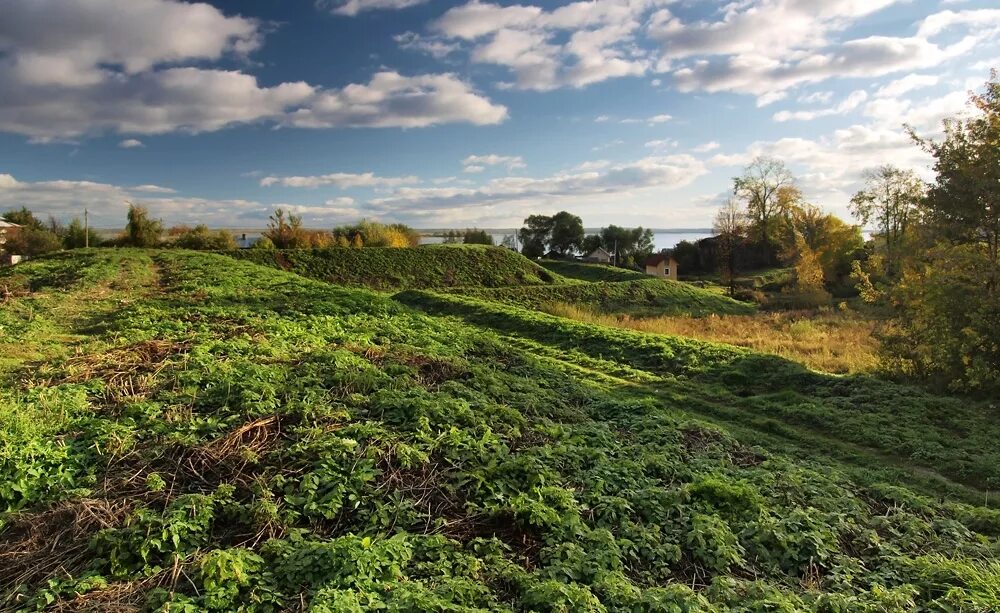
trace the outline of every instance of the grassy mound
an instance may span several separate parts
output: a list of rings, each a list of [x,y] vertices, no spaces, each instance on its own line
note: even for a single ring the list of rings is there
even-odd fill
[[[708,383],[728,371],[734,389],[745,390],[761,367],[776,369],[767,383],[811,381],[778,361],[723,346],[612,331],[527,312],[521,338],[510,335],[518,310],[413,292],[400,298],[446,316],[423,313],[371,291],[341,288],[220,255],[185,252],[92,251],[32,261],[0,274],[14,295],[0,312],[0,342],[22,348],[22,357],[0,363],[0,608],[73,610],[364,611],[515,612],[703,611],[994,610],[1000,583],[998,511],[947,500],[948,490],[885,484],[883,465],[873,464],[870,480],[860,480],[838,462],[794,457],[781,445],[754,447],[690,414],[722,387]],[[806,401],[829,407],[819,378],[792,397],[771,394],[767,401],[792,409]],[[622,362],[614,371],[598,357],[597,341]],[[672,389],[658,372],[683,374]],[[925,415],[926,432],[933,433],[937,415]]]
[[[469,245],[448,245],[411,248],[383,248],[261,251],[245,250],[226,253],[232,257],[293,272],[300,275],[341,285],[376,289],[437,288],[461,286],[492,287],[554,283],[562,279],[519,254],[504,248]]]
[[[567,278],[589,282],[605,282],[640,280],[650,278],[645,274],[639,271],[599,264],[552,260],[540,260],[538,264],[552,272]]]
[[[682,315],[703,316],[711,314],[743,315],[753,313],[754,307],[723,295],[680,282],[644,276],[636,281],[582,283],[545,286],[514,287],[494,289],[472,288],[463,288],[453,291],[487,300],[511,304],[533,309],[538,309],[557,303],[567,303],[601,313],[622,313],[639,316],[660,315]]]

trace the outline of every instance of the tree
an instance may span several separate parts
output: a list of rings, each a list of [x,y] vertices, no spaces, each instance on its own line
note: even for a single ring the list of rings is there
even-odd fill
[[[28,208],[22,206],[22,208],[9,210],[0,217],[9,223],[16,224],[24,228],[34,229],[39,230],[44,229],[44,225],[42,221],[37,218]]]
[[[581,246],[581,251],[585,254],[589,254],[596,250],[596,249],[604,247],[602,238],[599,233],[585,236]]]
[[[775,224],[785,206],[798,195],[798,190],[794,188],[794,177],[781,160],[772,157],[759,156],[748,165],[741,176],[734,178],[734,195],[744,201],[748,217],[753,226],[759,241],[764,248],[771,245]]]
[[[457,244],[461,242],[463,235],[460,231],[453,229],[444,232],[443,237],[443,244]]]
[[[982,93],[970,93],[970,104],[979,112],[968,119],[947,119],[944,123],[944,138],[940,143],[920,138],[911,130],[912,138],[934,157],[935,180],[928,191],[923,206],[926,227],[933,229],[935,237],[956,244],[978,244],[983,246],[993,269],[986,282],[995,291],[1000,283],[1000,81],[994,69]]]
[[[484,230],[474,229],[468,229],[464,232],[462,240],[463,244],[471,244],[494,245],[494,240],[492,236]]]
[[[730,296],[735,295],[735,279],[738,268],[737,251],[739,247],[746,239],[748,224],[747,216],[734,198],[730,198],[723,205],[717,213],[713,225],[713,231],[718,238],[720,271],[723,281],[727,285]]]
[[[532,215],[524,220],[524,225],[518,232],[518,237],[522,246],[522,254],[530,258],[538,258],[545,254],[547,245],[552,232],[552,217],[541,215]]]
[[[237,248],[235,239],[231,233],[223,230],[211,231],[205,224],[200,224],[195,227],[186,231],[177,238],[173,245],[179,248],[197,250],[232,250]]]
[[[889,164],[865,172],[865,188],[859,191],[852,197],[850,207],[852,214],[864,224],[874,221],[878,227],[884,251],[885,275],[892,280],[901,272],[901,260],[913,225],[917,220],[920,205],[925,189],[923,182],[912,171],[902,170]]]
[[[127,215],[127,223],[125,233],[126,244],[136,247],[155,247],[159,244],[163,229],[162,222],[150,218],[148,210],[143,206],[130,203]]]
[[[562,210],[551,218],[552,223],[549,241],[550,248],[563,255],[573,254],[579,250],[583,243],[585,234],[582,219],[577,216]]]
[[[420,242],[420,234],[404,224],[385,224],[365,219],[356,224],[334,228],[332,237],[339,242],[339,237],[343,237],[354,247],[392,247],[397,248],[418,246]]]
[[[255,241],[251,247],[251,249],[258,250],[267,250],[265,251],[275,250],[276,248],[273,242],[269,237],[265,236],[261,236],[257,241]]]
[[[20,228],[9,237],[3,244],[4,250],[8,253],[26,256],[36,256],[62,249],[62,243],[57,235],[44,228],[27,226]]]
[[[92,247],[98,246],[102,242],[99,236],[93,229],[85,228],[84,224],[77,218],[74,218],[66,228],[62,236],[63,247],[67,249],[83,248],[88,245]]]
[[[785,246],[782,255],[785,260],[794,266],[801,259],[804,246],[812,252],[822,270],[826,285],[831,285],[850,275],[852,263],[864,248],[863,238],[859,227],[853,226],[813,205],[803,204],[791,207],[787,212],[788,231],[791,235],[791,244]]]
[[[883,345],[888,363],[903,373],[948,385],[954,390],[1000,393],[1000,263],[998,256],[1000,233],[1000,84],[994,71],[982,94],[972,94],[970,102],[979,113],[965,119],[946,119],[943,142],[932,142],[913,137],[935,157],[935,177],[922,204],[922,237],[935,245],[924,254],[914,254],[909,258],[901,279],[890,291],[890,298],[897,311],[897,327],[886,336]]]
[[[650,255],[654,248],[654,236],[652,230],[640,227],[632,228],[626,228],[612,225],[601,229],[600,236],[603,247],[613,253],[615,265],[632,265]]]
[[[268,227],[263,236],[269,238],[276,249],[291,249],[308,247],[308,240],[305,235],[301,216],[290,213],[286,214],[282,208],[277,208],[269,218]]]

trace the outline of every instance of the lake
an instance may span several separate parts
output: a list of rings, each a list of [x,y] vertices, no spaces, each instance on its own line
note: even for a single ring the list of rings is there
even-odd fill
[[[684,229],[682,230],[660,230],[654,231],[654,243],[655,251],[672,248],[678,243],[685,240],[692,242],[713,235],[709,229]],[[440,244],[445,241],[442,236],[421,235],[421,244]],[[513,230],[505,232],[499,231],[490,233],[496,244],[500,245],[504,237],[511,234]],[[596,231],[591,229],[586,232],[590,234]]]

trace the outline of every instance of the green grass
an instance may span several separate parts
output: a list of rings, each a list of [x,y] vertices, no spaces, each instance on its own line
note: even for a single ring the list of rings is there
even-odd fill
[[[792,426],[900,458],[902,462],[984,491],[1000,487],[1000,448],[990,442],[1000,435],[997,408],[988,404],[932,395],[914,387],[898,385],[865,376],[840,377],[813,372],[792,361],[728,345],[599,326],[469,298],[412,291],[396,295],[400,301],[433,313],[458,316],[464,322],[530,340],[563,352],[602,359],[659,377],[669,387],[686,389],[688,395],[706,400],[704,412],[708,416],[770,432],[780,432]]]
[[[376,289],[437,288],[461,286],[494,287],[556,283],[564,281],[558,275],[551,273],[523,256],[505,248],[470,245],[441,245],[412,248],[383,248],[261,251],[255,250],[244,250],[228,253],[232,257],[286,270],[308,277],[341,285]]]
[[[688,315],[698,317],[714,314],[723,315],[746,315],[755,312],[754,306],[685,283],[643,276],[640,280],[630,281],[582,283],[541,286],[512,287],[495,289],[477,288],[459,288],[453,292],[489,300],[539,310],[558,303],[567,303],[602,313],[625,314],[640,317],[663,315]]]
[[[901,465],[912,430],[940,447],[912,462],[923,471],[931,466],[971,486],[995,474],[996,424],[970,405],[864,379],[821,377],[781,360],[726,346],[603,328],[465,298],[409,291],[395,299],[368,290],[339,287],[222,255],[174,251],[107,251],[31,261],[0,277],[22,279],[11,322],[28,357],[12,361],[0,375],[0,609],[110,610],[547,612],[996,610],[1000,512],[956,500],[960,486],[913,476]],[[852,462],[834,452],[854,444],[842,421],[801,425],[803,414],[886,428],[883,458],[866,449]],[[767,431],[754,421],[761,414],[796,425]],[[981,474],[961,473],[959,458]],[[859,473],[861,457],[869,458],[870,473]]]
[[[570,279],[592,282],[636,281],[649,278],[643,272],[601,264],[584,263],[554,260],[539,260],[539,265],[554,273]]]

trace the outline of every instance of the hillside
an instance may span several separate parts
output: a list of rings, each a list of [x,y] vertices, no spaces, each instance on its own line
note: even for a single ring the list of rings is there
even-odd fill
[[[641,275],[641,279],[630,281],[580,283],[541,286],[508,287],[494,289],[468,287],[449,291],[492,301],[500,302],[537,310],[552,304],[565,303],[602,313],[627,314],[639,316],[656,315],[680,315],[703,316],[713,314],[726,314],[741,315],[754,313],[755,309],[752,305],[734,300],[726,296],[684,283]]]
[[[0,609],[106,610],[527,611],[547,612],[995,610],[1000,598],[1000,511],[984,508],[981,488],[997,486],[997,420],[983,407],[869,379],[821,376],[779,359],[727,346],[592,326],[471,298],[408,290],[394,299],[371,291],[338,287],[221,255],[176,251],[90,250],[45,258],[0,271],[0,280],[13,294],[0,313],[0,399]]]
[[[645,273],[629,269],[614,267],[606,265],[556,260],[540,260],[538,264],[552,272],[567,278],[590,282],[598,282],[631,281],[647,279],[648,277]]]
[[[300,275],[341,285],[378,289],[437,288],[461,286],[492,287],[545,284],[563,281],[558,275],[553,274],[521,255],[505,248],[470,245],[438,245],[413,248],[324,249],[320,250],[303,249],[270,251],[246,250],[226,253],[232,257],[293,272]]]

